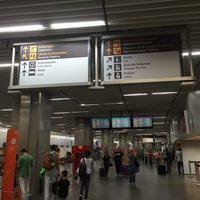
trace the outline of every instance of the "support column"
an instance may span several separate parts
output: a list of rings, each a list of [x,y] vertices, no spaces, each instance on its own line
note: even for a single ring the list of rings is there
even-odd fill
[[[75,145],[89,145],[91,150],[93,149],[93,135],[90,124],[90,119],[88,118],[76,118],[75,121]]]
[[[49,100],[48,102],[48,95],[43,92],[33,92],[26,94],[22,94],[21,97],[19,116],[18,116],[15,113],[13,116],[13,126],[17,128],[16,122],[18,117],[19,117],[19,124],[18,128],[19,134],[18,153],[22,147],[27,148],[28,152],[34,157],[35,161],[35,165],[32,170],[31,187],[31,192],[39,193],[40,189],[39,187],[40,183],[38,174],[41,167],[41,161],[44,154],[49,148],[50,142],[50,129],[51,105]]]
[[[111,157],[112,157],[113,153],[113,148],[114,146],[113,145],[114,141],[113,130],[109,130],[108,133],[108,152]]]

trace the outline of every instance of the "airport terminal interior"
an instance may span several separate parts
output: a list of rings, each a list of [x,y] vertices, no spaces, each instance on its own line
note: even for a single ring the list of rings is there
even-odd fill
[[[5,166],[14,166],[16,161],[7,157],[9,150],[13,150],[13,155],[19,154],[22,148],[26,148],[34,158],[34,166],[32,170],[30,200],[43,199],[43,182],[39,175],[42,157],[48,150],[50,145],[56,145],[60,154],[60,167],[69,171],[68,177],[71,184],[68,199],[79,199],[80,180],[74,180],[75,169],[78,165],[84,148],[89,149],[94,160],[88,199],[123,199],[128,200],[133,198],[142,200],[153,199],[173,200],[177,199],[188,200],[198,200],[200,195],[200,125],[199,120],[200,114],[200,0],[181,1],[169,0],[77,0],[70,1],[38,0],[30,2],[23,0],[19,2],[4,0],[0,0],[0,171],[0,183],[1,193],[15,194],[17,188],[5,187],[5,177],[10,173],[5,173]],[[127,173],[116,175],[114,161],[111,157],[118,147],[122,149],[124,167],[128,164],[128,152],[134,149],[140,163],[140,170],[136,175],[136,184],[129,184]],[[171,164],[171,172],[159,175],[156,162],[156,152],[159,151],[164,165],[164,153],[168,149],[173,157]],[[110,154],[113,166],[109,168],[108,177],[100,177],[99,170],[102,166],[102,157],[106,151]],[[184,173],[179,174],[177,166],[176,153],[180,147],[182,151]],[[9,148],[8,135],[9,130],[15,134],[15,143],[11,142],[12,148]],[[152,164],[149,156],[151,152],[153,157]],[[19,199],[16,194],[12,199]],[[14,179],[13,172],[10,180]]]

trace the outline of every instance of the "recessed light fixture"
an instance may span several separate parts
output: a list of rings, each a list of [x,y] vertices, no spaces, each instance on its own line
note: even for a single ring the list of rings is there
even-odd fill
[[[78,22],[62,23],[54,23],[50,25],[52,29],[64,29],[75,28],[88,27],[101,26],[105,25],[105,22],[101,20],[97,20],[99,21],[88,21]]]
[[[59,101],[70,100],[72,98],[52,98],[47,100],[54,101]]]
[[[59,116],[61,117],[51,117],[51,119],[62,119],[64,117]]]
[[[45,28],[44,26],[40,25],[26,25],[22,26],[16,26],[4,27],[0,28],[0,33],[17,32],[22,32],[35,31],[44,30]]]
[[[54,112],[53,114],[57,115],[60,114],[70,114],[70,112]]]
[[[99,106],[101,104],[81,104],[81,106],[85,107],[86,106]]]
[[[121,105],[125,103],[123,102],[114,102],[110,103],[104,103],[104,105]]]
[[[90,111],[72,111],[73,114],[84,113],[88,113]]]
[[[9,112],[13,111],[13,109],[1,109],[2,112]]]
[[[178,92],[155,92],[151,94],[154,95],[159,95],[172,94],[176,94]]]
[[[122,96],[144,96],[149,94],[147,93],[135,93],[131,94],[125,94]]]
[[[57,124],[57,126],[64,126],[68,124],[66,124]]]
[[[200,55],[200,51],[196,51],[191,53],[193,56],[198,55]],[[188,52],[184,52],[183,54],[182,52],[182,56],[188,56],[190,54]]]
[[[12,64],[10,63],[2,63],[1,65],[0,63],[0,67],[11,67]],[[19,66],[19,63],[15,63],[14,66]]]

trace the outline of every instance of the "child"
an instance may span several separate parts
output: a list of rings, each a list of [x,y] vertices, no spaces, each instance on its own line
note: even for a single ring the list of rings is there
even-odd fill
[[[65,170],[61,172],[60,179],[58,182],[57,187],[57,200],[66,200],[68,195],[68,192],[70,184],[69,180],[67,179],[68,173],[68,172],[69,171]]]

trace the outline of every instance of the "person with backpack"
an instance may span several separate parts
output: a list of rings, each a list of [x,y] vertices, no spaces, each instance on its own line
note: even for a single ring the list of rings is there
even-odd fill
[[[82,200],[83,199],[83,195],[85,192],[84,199],[88,199],[88,196],[89,186],[91,175],[91,169],[93,164],[93,160],[90,156],[91,152],[89,151],[85,151],[84,154],[83,158],[80,161],[80,162],[79,166],[77,170],[77,174],[79,174],[80,180],[80,193],[79,200]],[[79,169],[81,165],[86,165],[86,170],[85,174],[83,173],[80,174],[80,169]]]
[[[43,168],[45,168],[44,183],[44,200],[48,200],[50,199],[49,195],[50,191],[50,185],[56,181],[58,176],[59,176],[59,155],[57,151],[57,147],[56,145],[52,145],[51,144],[50,149],[47,153],[46,152],[43,158]]]

